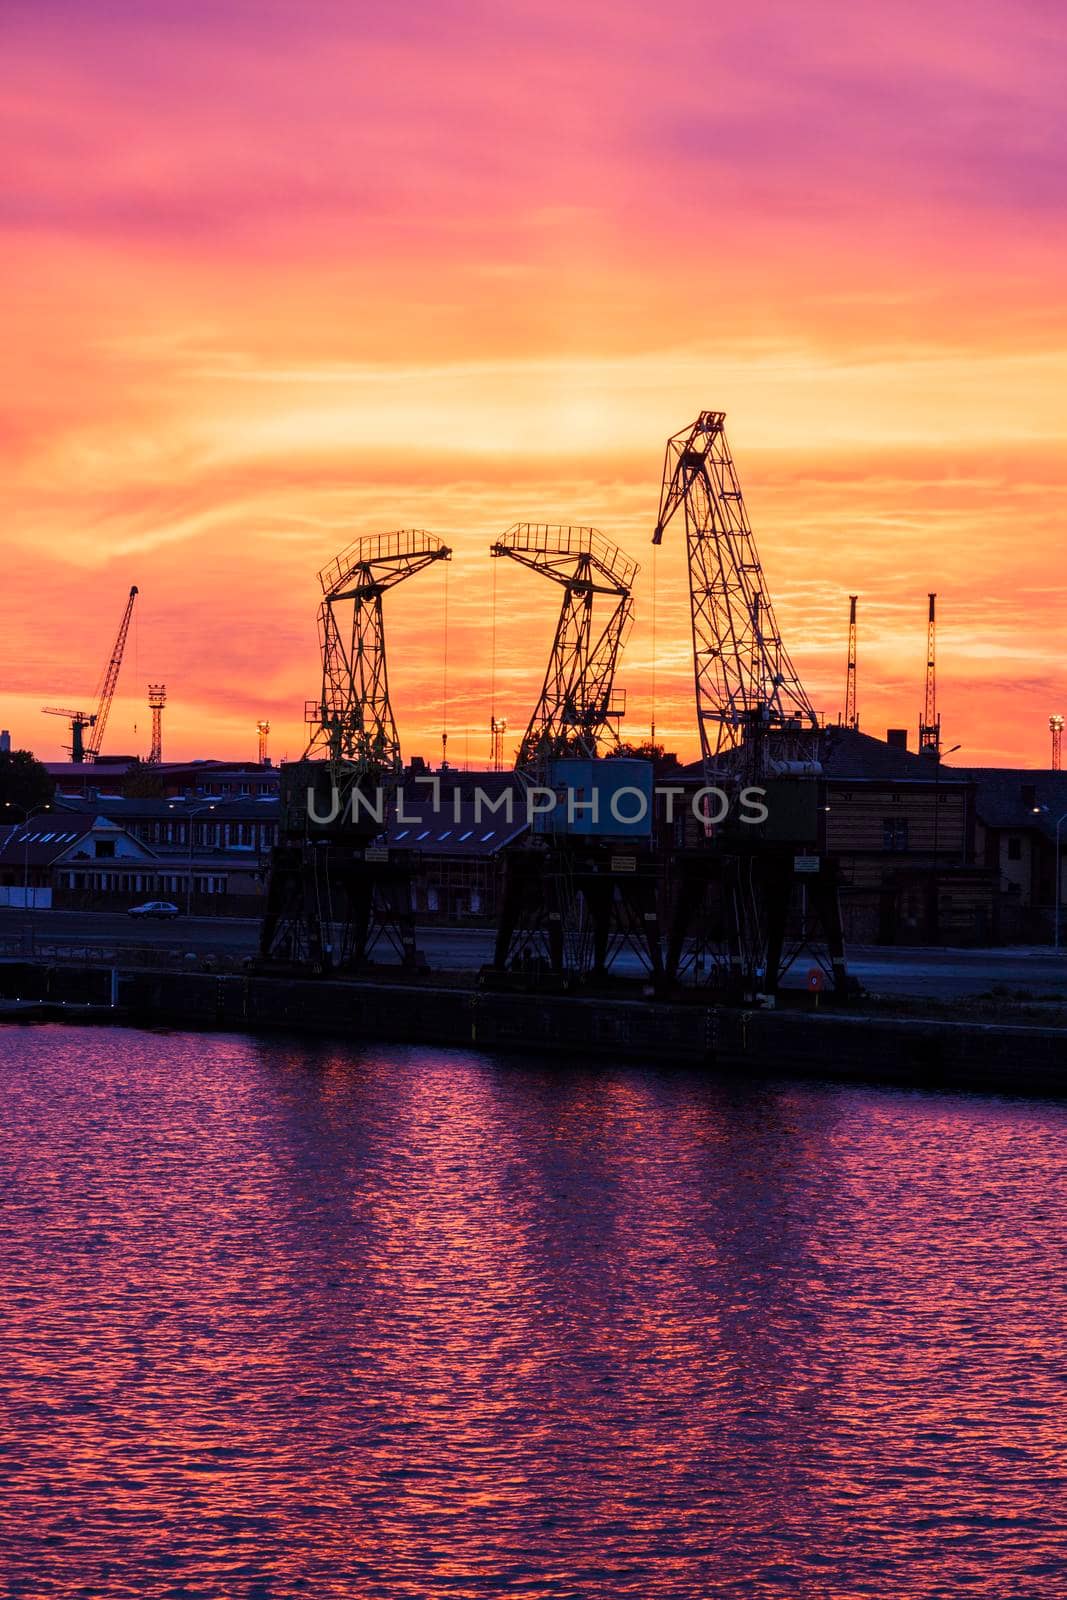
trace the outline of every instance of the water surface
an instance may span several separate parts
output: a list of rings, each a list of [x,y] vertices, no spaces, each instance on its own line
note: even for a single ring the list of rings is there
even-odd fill
[[[1067,1110],[1050,1104],[821,1085],[739,1084],[676,1071],[509,1060],[470,1053],[195,1034],[8,1026],[0,1030],[1,1595],[428,1597],[897,1597],[1067,1596],[1067,1355]]]

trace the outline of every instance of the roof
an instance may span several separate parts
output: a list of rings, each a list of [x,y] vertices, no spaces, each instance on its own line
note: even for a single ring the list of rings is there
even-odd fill
[[[1041,769],[995,768],[954,769],[965,775],[976,784],[976,809],[978,817],[986,826],[1019,830],[1034,830],[1054,839],[1057,820],[1067,820],[1067,773]]]
[[[407,796],[404,803],[405,816],[418,817],[418,822],[392,820],[386,831],[386,842],[390,848],[417,850],[430,855],[492,857],[526,831],[527,823],[524,805],[514,804],[510,822],[504,810],[494,814],[484,806],[469,800],[461,800],[457,808],[450,796],[437,809],[433,806],[431,794],[427,793],[423,804]]]
[[[12,825],[0,827],[0,865],[9,867],[14,863],[29,866],[48,866],[64,858],[69,852],[74,851],[94,832],[125,833],[124,829],[106,817],[94,813],[83,817],[51,814],[44,818],[35,818],[27,825]],[[140,841],[130,840],[137,853],[147,855],[152,854]]]
[[[187,803],[181,798],[102,796],[90,797],[57,793],[53,803],[56,810],[80,814],[98,814],[104,801],[109,815],[128,821],[181,819],[192,815],[198,822],[214,817],[218,820],[250,820],[276,821],[281,810],[278,794],[235,796],[226,796],[215,799],[197,796],[194,803]]]
[[[43,763],[47,772],[57,780],[79,778],[90,779],[94,778],[99,782],[104,782],[124,774],[132,767],[136,765],[136,757],[102,761],[98,763],[52,762]]]
[[[197,758],[192,760],[182,761],[163,761],[152,764],[152,770],[165,774],[188,771],[200,774],[205,772],[222,774],[277,773],[277,768],[269,765],[265,766],[256,761],[225,760],[214,758]]]
[[[937,782],[941,784],[970,781],[969,774],[959,769],[949,768],[942,761],[939,772],[932,758],[907,751],[861,731],[839,726],[830,726],[821,731],[821,762],[824,777],[836,782]],[[699,778],[703,772],[701,762],[695,762],[681,770],[683,778]]]
[[[930,757],[907,751],[861,731],[840,726],[832,726],[823,730],[821,744],[823,769],[825,776],[832,780],[911,782],[968,782],[967,774],[938,763]]]

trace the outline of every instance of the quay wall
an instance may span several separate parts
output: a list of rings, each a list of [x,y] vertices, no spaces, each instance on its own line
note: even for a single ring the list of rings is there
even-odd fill
[[[706,1067],[754,1075],[797,1075],[1059,1095],[1067,1089],[1067,1029],[834,1011],[748,1010],[643,999],[521,993],[368,980],[342,981],[272,976],[0,962],[0,996],[41,1002],[55,1016],[69,1006],[100,1019],[136,1024],[252,1030],[275,1029],[335,1036],[352,1042],[388,1041],[538,1053],[542,1055]]]

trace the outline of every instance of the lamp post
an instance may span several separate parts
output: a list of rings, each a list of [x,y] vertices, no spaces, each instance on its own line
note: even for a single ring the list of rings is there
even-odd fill
[[[940,821],[940,775],[943,756],[954,753],[963,747],[959,743],[944,752],[938,743],[933,749],[933,755],[935,766],[933,842],[931,880],[931,890],[927,914],[928,925],[934,940],[940,938],[940,892],[938,875],[939,865]]]
[[[29,836],[27,832],[23,838],[23,909],[29,911],[30,915],[28,930],[30,934],[30,946],[31,954],[35,946],[34,933],[35,925],[32,913],[35,909],[36,886],[32,905],[29,899],[28,866],[28,848]],[[7,800],[4,804],[4,810],[19,810],[22,815],[22,823],[25,828],[31,818],[51,810],[51,805],[47,803],[39,807],[27,809]]]
[[[1067,812],[1057,819],[1055,826],[1055,875],[1054,942],[1054,948],[1058,951],[1060,947],[1061,915],[1061,867],[1060,838],[1062,825],[1067,819]]]
[[[213,811],[215,807],[213,802],[206,803],[186,812],[188,837],[188,858],[185,913],[188,918],[190,914],[192,885],[193,834],[193,819],[206,811]],[[169,808],[174,810],[178,802],[171,802]]]

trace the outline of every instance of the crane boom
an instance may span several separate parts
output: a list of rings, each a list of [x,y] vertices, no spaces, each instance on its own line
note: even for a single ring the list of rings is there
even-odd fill
[[[940,718],[937,711],[936,690],[936,593],[930,592],[928,598],[927,654],[923,711],[920,722],[919,739],[919,753],[938,757],[940,750]]]
[[[857,606],[858,596],[851,594],[849,620],[844,725],[851,729],[858,729],[859,724],[857,706]]]
[[[89,742],[85,750],[85,760],[92,763],[96,760],[100,750],[118,680],[135,599],[139,589],[134,585],[130,589],[128,598],[116,639],[105,674]]]

